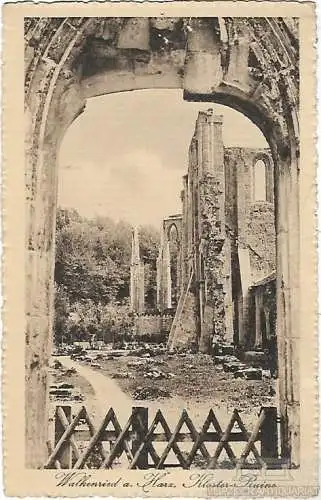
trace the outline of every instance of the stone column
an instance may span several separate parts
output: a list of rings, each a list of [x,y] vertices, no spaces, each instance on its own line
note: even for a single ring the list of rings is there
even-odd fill
[[[156,273],[157,271],[156,280],[156,302],[157,308],[160,312],[161,308],[161,288],[162,272],[161,274],[162,268],[162,253],[161,248],[160,246],[159,251],[159,252],[156,263]]]
[[[171,273],[170,250],[169,245],[169,241],[165,232],[164,227],[162,227],[160,248],[159,251],[159,255],[157,261],[157,287],[158,305],[158,309],[162,312],[167,309],[172,307],[172,294]]]
[[[262,296],[259,290],[257,288],[255,291],[255,346],[258,347],[258,346],[262,346],[262,333],[261,316],[262,300]]]
[[[140,314],[144,312],[145,289],[144,278],[144,266],[140,259],[139,240],[137,228],[134,228],[132,235],[132,248],[130,270],[130,299],[131,311],[135,312]]]
[[[199,187],[200,197],[199,216],[200,238],[204,263],[204,270],[207,289],[207,295],[203,319],[201,323],[201,332],[199,348],[203,352],[208,352],[212,333],[225,337],[226,333],[225,298],[226,289],[225,254],[224,250],[225,236],[225,188],[224,157],[222,135],[222,116],[213,116],[212,109],[205,113],[200,113],[199,120],[201,127],[201,161],[199,161]]]
[[[30,197],[27,201],[29,206],[27,236],[26,275],[26,323],[25,376],[26,439],[25,443],[26,457],[26,466],[33,468],[42,468],[47,457],[46,442],[48,438],[48,372],[49,358],[52,346],[53,307],[54,301],[54,239],[56,208],[57,169],[56,160],[56,147],[51,146],[42,148],[41,156],[34,172],[36,182],[32,182],[30,186]],[[26,169],[30,172],[31,165],[27,164]]]
[[[266,159],[265,161],[266,167],[265,171],[266,173],[266,200],[269,202],[273,203],[274,201],[274,172],[273,165],[270,161]]]
[[[138,307],[137,286],[139,277],[137,272],[139,263],[139,248],[137,228],[134,228],[132,232],[131,254],[130,271],[130,306],[132,312],[138,312]]]
[[[170,309],[172,306],[172,294],[171,275],[170,254],[169,241],[167,240],[164,250],[164,265],[163,263],[164,269],[164,282],[165,300],[166,308]]]
[[[265,306],[264,310],[265,324],[266,334],[266,338],[269,339],[270,339],[271,335],[270,320],[270,311]]]
[[[138,300],[139,298],[138,307],[138,311],[141,315],[145,312],[145,270],[144,265],[141,261],[138,268]]]
[[[224,245],[225,264],[224,269],[225,280],[224,281],[225,312],[226,324],[226,341],[232,343],[233,343],[234,330],[233,327],[233,310],[232,287],[232,280],[231,257],[231,242],[230,238],[227,233]]]
[[[27,223],[26,241],[26,309],[25,390],[25,413],[26,417],[25,450],[26,467],[31,468],[42,468],[47,458],[48,420],[48,371],[49,359],[52,349],[52,336],[54,312],[54,277],[55,255],[55,237],[58,171],[57,166],[57,153],[66,129],[84,108],[84,101],[77,82],[71,78],[67,81],[63,75],[59,78],[53,60],[39,64],[36,83],[36,90],[32,88],[25,104],[29,109],[26,117],[27,125],[25,140],[25,155]],[[36,91],[38,81],[42,81],[41,88],[48,90],[42,94]]]
[[[187,262],[188,260],[188,232],[187,209],[187,198],[188,194],[187,191],[188,187],[187,176],[186,174],[183,178],[183,189],[181,193],[182,205],[182,225],[181,248],[181,287],[180,294],[182,294],[186,287],[189,279]]]
[[[251,274],[250,257],[248,248],[238,247],[238,255],[240,272],[241,284],[242,300],[242,304],[239,311],[240,316],[239,327],[239,345],[245,345],[247,340],[248,324],[249,288],[251,284]]]
[[[177,264],[177,274],[176,291],[177,289],[176,296],[176,305],[177,305],[181,291],[182,271],[182,234],[181,237],[179,241],[178,240],[178,245]]]
[[[276,230],[277,252],[277,330],[280,407],[282,434],[282,449],[283,455],[288,456],[293,464],[298,465],[300,458],[300,441],[299,437],[300,421],[300,348],[299,299],[300,295],[299,284],[299,220],[298,171],[297,162],[288,158],[277,162],[276,171]]]

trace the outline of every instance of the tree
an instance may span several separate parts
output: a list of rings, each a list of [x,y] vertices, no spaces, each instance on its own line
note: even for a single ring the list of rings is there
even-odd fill
[[[70,305],[68,294],[66,289],[62,286],[55,285],[55,305],[54,328],[54,343],[57,345],[64,343],[70,342],[70,323],[69,319]]]
[[[120,221],[116,223],[108,217],[99,217],[92,219],[87,219],[79,215],[76,210],[58,209],[57,217],[55,278],[56,288],[55,338],[58,343],[62,337],[76,340],[89,340],[94,335],[102,336],[106,330],[114,333],[119,328],[127,334],[130,330],[132,325],[128,312],[132,227],[125,221]],[[158,254],[159,234],[157,230],[151,226],[140,226],[140,242],[141,258],[145,265],[146,305],[151,309],[155,307],[156,293],[156,259]],[[109,325],[113,322],[113,328]]]
[[[160,239],[159,231],[152,226],[148,225],[139,227],[140,243],[140,250],[141,258],[145,266],[145,304],[148,309],[155,309],[156,305],[156,284],[157,276],[156,263],[159,251]]]

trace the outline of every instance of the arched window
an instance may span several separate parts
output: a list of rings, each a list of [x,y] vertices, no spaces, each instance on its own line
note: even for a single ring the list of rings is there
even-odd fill
[[[261,159],[260,159],[255,162],[254,169],[254,201],[266,201],[266,163]]]

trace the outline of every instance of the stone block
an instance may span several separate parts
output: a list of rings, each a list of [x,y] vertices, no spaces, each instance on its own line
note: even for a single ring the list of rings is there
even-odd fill
[[[266,354],[262,351],[245,351],[243,357],[244,361],[250,363],[264,363],[266,360]]]

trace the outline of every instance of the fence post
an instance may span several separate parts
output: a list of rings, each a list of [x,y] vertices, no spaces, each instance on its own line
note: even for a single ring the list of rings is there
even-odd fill
[[[58,459],[60,463],[61,468],[66,469],[72,469],[72,450],[70,440],[68,440],[63,443]],[[58,406],[56,406],[55,415],[55,447],[58,442],[64,433],[65,429],[60,420],[58,413]],[[60,406],[61,410],[64,412],[67,419],[70,424],[72,417],[71,406]]]
[[[132,429],[133,433],[132,446],[132,452],[133,456],[134,456],[141,444],[148,431],[148,408],[144,407],[132,407]],[[148,452],[145,446],[141,451],[136,466],[139,469],[148,469]]]
[[[261,454],[262,458],[278,458],[278,440],[277,417],[277,407],[262,407],[260,411],[265,413],[265,417],[261,427]]]

